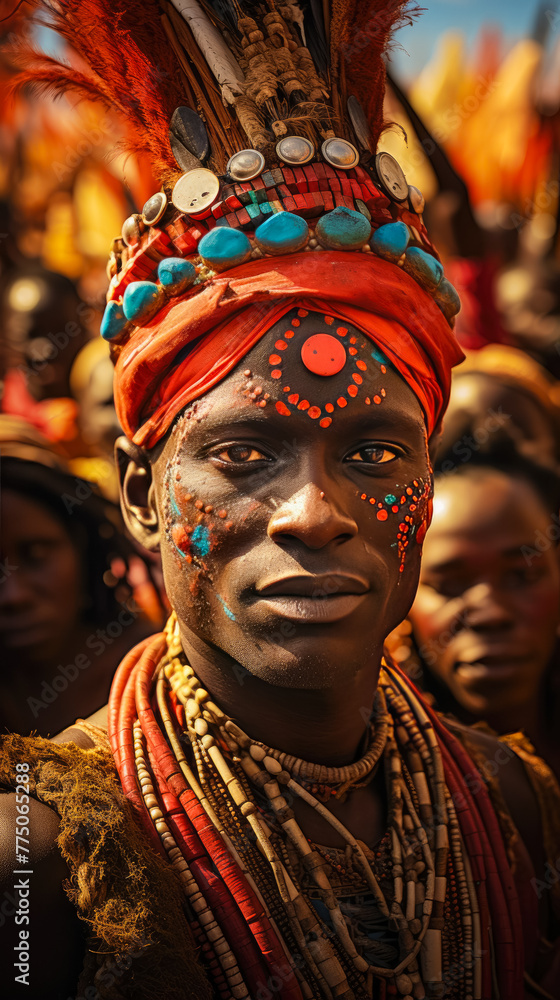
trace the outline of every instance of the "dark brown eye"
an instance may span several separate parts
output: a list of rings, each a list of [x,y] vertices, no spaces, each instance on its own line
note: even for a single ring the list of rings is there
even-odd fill
[[[261,452],[249,445],[238,444],[229,447],[220,452],[217,456],[221,461],[231,464],[246,463],[264,460],[267,458]]]
[[[394,459],[397,456],[395,452],[381,446],[367,446],[360,449],[348,457],[348,461],[353,461],[371,464],[384,464]]]

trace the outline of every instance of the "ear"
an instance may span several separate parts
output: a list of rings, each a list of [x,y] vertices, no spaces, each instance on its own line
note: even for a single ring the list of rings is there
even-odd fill
[[[134,538],[147,549],[152,551],[159,549],[160,529],[155,497],[155,490],[151,465],[146,451],[134,444],[122,435],[115,443],[115,454],[117,467],[119,474],[120,500],[123,517],[127,528]]]

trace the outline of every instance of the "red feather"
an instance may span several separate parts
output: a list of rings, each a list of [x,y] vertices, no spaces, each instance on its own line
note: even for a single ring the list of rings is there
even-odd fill
[[[87,69],[82,72],[39,53],[28,39],[17,41],[10,51],[23,69],[14,82],[16,86],[30,84],[44,91],[57,94],[73,92],[82,98],[100,101],[119,114],[128,126],[127,147],[132,153],[147,154],[153,164],[156,175],[162,175],[178,169],[170,147],[168,132],[170,118],[176,107],[185,102],[181,70],[161,24],[161,9],[156,0],[34,0],[42,22],[57,31],[80,57]]]

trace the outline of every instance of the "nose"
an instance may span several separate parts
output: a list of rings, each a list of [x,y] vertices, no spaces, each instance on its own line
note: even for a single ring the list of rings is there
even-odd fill
[[[472,587],[463,594],[465,612],[469,627],[476,631],[484,631],[510,627],[515,621],[513,610],[491,584],[486,582],[481,582]]]
[[[358,526],[355,520],[342,510],[338,502],[323,491],[314,483],[307,483],[303,488],[274,510],[268,525],[268,536],[279,543],[293,539],[303,542],[309,549],[320,549],[332,542],[342,542],[355,536],[358,532]]]

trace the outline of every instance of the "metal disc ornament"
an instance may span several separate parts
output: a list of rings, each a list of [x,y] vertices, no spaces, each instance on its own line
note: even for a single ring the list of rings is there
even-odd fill
[[[423,213],[425,206],[425,199],[421,191],[416,187],[411,185],[409,188],[409,199],[412,210],[417,214],[421,215]]]
[[[147,226],[151,226],[156,224],[161,219],[165,212],[167,207],[168,201],[166,194],[160,191],[151,196],[144,205],[142,211],[142,219]]]
[[[263,171],[265,167],[265,160],[263,155],[258,151],[254,149],[247,149],[236,153],[229,160],[226,170],[232,179],[241,182],[249,181],[259,176]]]
[[[276,145],[276,153],[279,159],[283,162],[292,165],[302,165],[308,163],[315,155],[315,148],[312,142],[304,137],[296,136],[284,136]]]
[[[126,246],[131,247],[136,246],[140,241],[141,232],[144,227],[140,216],[136,214],[128,217],[124,222],[122,226],[122,239]]]
[[[346,140],[338,137],[333,137],[324,141],[321,148],[321,153],[324,159],[333,167],[345,170],[349,170],[355,167],[359,162],[360,156],[356,147]]]
[[[198,168],[182,175],[175,185],[172,195],[172,203],[180,212],[191,215],[196,215],[208,209],[218,198],[220,187],[219,179],[213,172],[205,168]]]
[[[397,201],[404,201],[408,199],[408,185],[403,171],[396,159],[390,154],[386,152],[380,152],[375,159],[375,165],[379,179],[386,193],[393,199]]]

